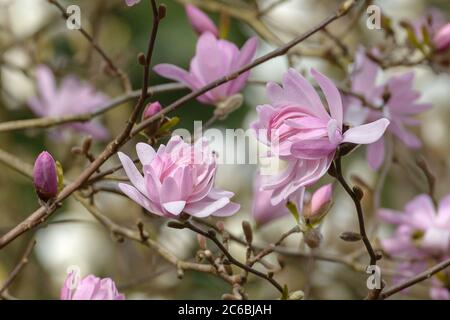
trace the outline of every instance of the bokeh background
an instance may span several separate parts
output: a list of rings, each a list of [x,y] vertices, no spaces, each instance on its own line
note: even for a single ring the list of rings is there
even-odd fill
[[[74,200],[69,199],[42,228],[29,232],[0,251],[0,284],[5,279],[20,257],[29,239],[36,236],[37,244],[29,264],[8,291],[14,296],[25,299],[57,299],[68,266],[79,265],[83,275],[93,273],[99,276],[112,278],[129,299],[217,299],[230,290],[228,284],[212,276],[194,272],[186,272],[182,280],[177,278],[176,270],[147,248],[128,241],[120,244]],[[58,77],[73,73],[93,84],[112,98],[123,93],[120,83],[105,72],[104,63],[77,30],[68,30],[58,10],[45,0],[0,0],[0,121],[34,118],[25,101],[36,94],[34,74],[35,66],[42,63],[50,65]],[[81,7],[83,27],[90,31],[101,46],[130,77],[135,90],[141,85],[141,67],[136,60],[137,53],[145,50],[151,23],[151,12],[147,1],[143,0],[139,5],[129,8],[120,0],[73,1],[60,1],[64,5],[75,4]],[[433,103],[433,108],[421,115],[422,125],[416,131],[425,144],[421,151],[436,175],[438,198],[450,191],[450,78],[448,73],[436,74],[424,67],[416,67],[416,86],[423,94],[422,100]],[[313,260],[286,258],[286,268],[276,276],[281,283],[290,283],[290,290],[306,290],[309,299],[354,299],[364,296],[366,275],[339,264]],[[331,63],[314,55],[325,47],[332,47],[335,43],[320,33],[297,47],[305,54],[290,61],[285,57],[277,58],[253,70],[250,83],[244,93],[246,103],[225,120],[214,123],[216,128],[245,128],[256,117],[255,105],[265,102],[264,88],[257,81],[279,81],[290,63],[300,70],[316,67],[339,81],[346,76]],[[195,235],[189,231],[168,229],[164,220],[146,215],[138,205],[124,197],[109,193],[100,193],[94,197],[102,212],[118,223],[132,227],[141,219],[152,236],[182,259],[192,259],[198,246]],[[70,149],[80,143],[82,137],[74,136],[61,143],[50,139],[44,130],[34,129],[0,133],[0,147],[31,164],[42,150],[48,150],[61,162],[68,178],[75,178],[87,161],[71,154]],[[188,24],[183,6],[173,0],[165,0],[167,16],[160,25],[153,63],[169,62],[187,68],[195,49],[196,36]],[[286,0],[263,18],[263,23],[284,41],[307,30],[336,9],[340,1],[328,0]],[[396,145],[396,159],[387,175],[380,201],[382,206],[401,209],[408,199],[427,190],[425,178],[413,161],[418,154]],[[0,164],[0,235],[25,218],[39,206],[30,180]],[[341,255],[359,252],[360,243],[347,243],[339,239],[339,233],[357,229],[353,203],[337,188],[333,207],[322,227],[324,238],[320,251]],[[240,225],[243,218],[253,222],[251,215],[252,184],[256,165],[220,165],[216,184],[236,193],[236,201],[243,205],[239,214],[226,220],[226,227],[237,235],[241,233]],[[413,20],[421,17],[429,7],[438,7],[450,22],[450,3],[446,0],[383,0],[373,2],[381,7],[384,13],[397,21],[401,19]],[[350,17],[340,20],[328,29],[339,36],[353,52],[360,45],[370,45],[384,41],[382,31],[366,29],[366,17],[365,13],[349,31]],[[370,186],[375,186],[380,173],[369,170],[362,148],[345,160],[345,170],[349,176],[355,175]],[[192,129],[194,120],[207,120],[212,114],[213,108],[192,101],[175,112],[182,119],[178,127]],[[293,217],[286,217],[256,230],[256,240],[262,243],[273,241],[294,225]],[[120,131],[132,108],[133,103],[125,103],[100,118],[114,136]],[[277,298],[271,285],[251,277],[247,287],[250,298]],[[255,31],[242,22],[232,19],[228,38],[240,46]],[[388,235],[391,231],[387,226],[376,227],[372,204],[373,200],[367,191],[366,204],[369,230],[380,236]],[[188,92],[184,90],[154,96],[165,106]],[[428,298],[426,283],[397,298]],[[257,55],[262,55],[275,47],[273,43],[261,39]],[[292,236],[285,244],[291,247],[304,249],[299,236]],[[231,252],[238,257],[245,257],[244,247],[234,245]],[[232,6],[246,6],[246,0],[229,0],[222,3]],[[165,83],[169,81],[152,74],[151,84]],[[112,157],[104,167],[109,167],[118,163],[117,157]],[[134,143],[130,142],[123,149],[133,154]],[[94,142],[93,151],[98,152],[104,145]],[[259,1],[261,7],[269,6],[272,1]],[[211,13],[211,17],[219,24],[219,14]],[[390,70],[389,74],[404,71],[401,67]],[[385,261],[384,268],[392,269],[393,265]]]

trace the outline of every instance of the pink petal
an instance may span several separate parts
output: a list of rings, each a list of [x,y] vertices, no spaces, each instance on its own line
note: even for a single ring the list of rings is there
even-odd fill
[[[368,145],[367,148],[367,158],[368,162],[372,169],[377,170],[380,168],[384,160],[385,150],[384,143],[384,139],[383,137],[373,143]]]
[[[450,195],[448,195],[442,199],[441,200],[439,204],[438,212],[438,216],[436,218],[436,224],[441,227],[450,228]]]
[[[173,215],[178,215],[182,212],[185,207],[186,203],[186,201],[174,201],[170,202],[167,202],[162,204],[163,208]]]
[[[358,144],[369,144],[374,142],[381,138],[390,122],[387,119],[383,118],[376,121],[363,125],[351,128],[346,131],[343,136],[344,137],[342,142],[348,142]]]
[[[319,72],[314,69],[311,69],[311,73],[321,88],[324,94],[328,104],[330,111],[331,117],[337,121],[337,125],[340,130],[342,128],[343,114],[342,99],[340,93],[337,88],[335,84],[328,78]]]
[[[143,195],[147,195],[147,191],[145,185],[144,178],[136,167],[132,160],[125,154],[121,152],[118,152],[119,160],[121,161],[123,168],[125,171],[130,181]]]
[[[136,149],[139,159],[143,166],[148,165],[150,165],[152,161],[156,154],[156,153],[152,146],[149,145],[145,143],[139,143],[137,144],[136,145]]]

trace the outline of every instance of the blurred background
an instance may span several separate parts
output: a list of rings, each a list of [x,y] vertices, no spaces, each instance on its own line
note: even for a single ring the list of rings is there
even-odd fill
[[[37,243],[29,264],[10,288],[10,294],[21,299],[57,299],[69,265],[79,266],[83,276],[92,273],[102,277],[111,277],[128,299],[217,299],[230,290],[228,284],[212,276],[195,272],[186,272],[182,280],[177,278],[176,269],[150,250],[130,241],[119,243],[75,200],[69,199],[42,228],[29,232],[0,251],[0,284],[4,281],[19,259],[29,239],[36,236]],[[124,94],[120,82],[106,72],[104,62],[77,30],[68,30],[58,9],[44,0],[0,0],[0,122],[36,117],[27,106],[27,100],[36,95],[34,72],[36,65],[45,64],[51,67],[58,79],[70,73],[93,84],[111,98]],[[82,24],[121,69],[129,75],[134,90],[140,88],[142,67],[136,62],[138,53],[145,50],[151,25],[151,10],[146,0],[133,7],[127,7],[122,0],[60,1],[65,6],[76,4],[81,8]],[[425,67],[416,67],[415,85],[422,94],[422,100],[433,103],[433,108],[421,115],[422,125],[415,130],[425,144],[420,151],[438,178],[436,192],[438,199],[450,191],[450,78],[448,72],[437,74]],[[246,128],[256,117],[255,106],[266,101],[264,88],[259,81],[279,81],[290,64],[303,72],[314,66],[338,81],[346,79],[344,72],[317,53],[335,45],[329,37],[319,34],[298,45],[301,55],[277,58],[254,69],[244,95],[246,103],[225,120],[216,122],[215,128]],[[340,264],[301,258],[285,258],[286,267],[276,277],[282,283],[290,283],[290,290],[306,290],[310,299],[355,299],[365,295],[365,274]],[[103,213],[118,223],[135,228],[137,220],[143,221],[150,235],[182,259],[193,259],[198,246],[195,235],[187,230],[176,230],[165,227],[165,221],[144,213],[138,205],[126,198],[113,193],[103,192],[95,195],[96,202]],[[67,178],[74,179],[86,164],[86,159],[72,155],[71,149],[82,141],[83,135],[74,135],[63,141],[54,142],[44,128],[0,133],[0,148],[31,164],[42,150],[47,150],[62,163]],[[262,25],[285,42],[314,26],[338,7],[340,0],[285,0],[261,18]],[[160,25],[154,56],[154,64],[165,62],[188,68],[189,62],[195,51],[196,35],[188,24],[183,6],[177,1],[165,0],[167,15]],[[426,191],[425,178],[412,160],[417,154],[396,144],[396,157],[382,187],[380,206],[400,209],[413,196]],[[0,235],[24,219],[39,206],[32,182],[0,163]],[[322,227],[324,240],[319,251],[337,255],[358,254],[360,243],[347,243],[339,239],[340,233],[357,229],[353,204],[340,188],[336,188],[334,204]],[[241,212],[225,221],[226,227],[236,235],[241,235],[240,223],[244,218],[254,223],[251,216],[252,182],[257,167],[253,165],[220,165],[216,184],[236,193],[235,201],[242,205]],[[339,37],[353,53],[360,44],[369,46],[385,41],[381,30],[369,30],[366,26],[367,15],[363,12],[360,16],[350,15],[333,24],[328,31]],[[383,0],[373,2],[381,7],[384,14],[397,21],[420,19],[430,7],[439,8],[450,22],[450,3],[446,0]],[[345,171],[349,177],[357,175],[357,182],[375,186],[381,173],[372,171],[366,163],[363,149],[359,149],[345,160]],[[194,120],[208,120],[214,108],[192,101],[175,112],[181,120],[177,127],[192,129]],[[121,105],[103,115],[101,120],[113,136],[119,133],[133,106],[133,101]],[[293,217],[288,216],[256,230],[257,242],[270,243],[294,225]],[[240,46],[256,32],[247,24],[231,17],[227,38]],[[246,289],[252,299],[276,298],[277,294],[268,283],[251,277]],[[392,230],[384,226],[376,229],[371,196],[366,197],[367,224],[373,235],[387,236]],[[187,89],[158,95],[153,98],[165,106],[184,95]],[[395,298],[429,298],[424,284],[403,295]],[[277,47],[275,42],[265,38],[260,40],[257,57]],[[250,0],[223,0],[225,6],[248,8]],[[299,235],[294,235],[285,242],[291,248],[304,248]],[[231,252],[237,257],[245,257],[243,246],[232,245]],[[170,82],[152,73],[151,85]],[[134,154],[134,142],[129,142],[124,148],[125,153]],[[105,165],[105,169],[118,164],[117,157],[112,157]],[[257,1],[261,8],[269,7],[275,0]],[[95,141],[92,152],[99,152],[105,144]],[[222,19],[216,11],[209,15],[219,24]],[[389,69],[389,74],[404,71],[404,67]],[[386,262],[384,266],[387,270],[393,269],[393,265]],[[197,3],[211,3],[217,0],[204,0]]]

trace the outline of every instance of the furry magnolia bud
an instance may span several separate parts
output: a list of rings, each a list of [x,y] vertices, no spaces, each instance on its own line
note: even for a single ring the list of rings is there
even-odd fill
[[[322,241],[323,237],[319,230],[317,229],[313,229],[306,231],[304,234],[304,240],[305,242],[308,246],[309,247],[313,249],[319,247]]]

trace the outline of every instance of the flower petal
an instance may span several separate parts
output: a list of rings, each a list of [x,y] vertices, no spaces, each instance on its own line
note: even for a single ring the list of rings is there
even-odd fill
[[[390,122],[387,119],[383,118],[376,121],[363,125],[351,128],[346,131],[343,136],[343,142],[349,142],[357,144],[369,144],[374,142],[381,138]]]

